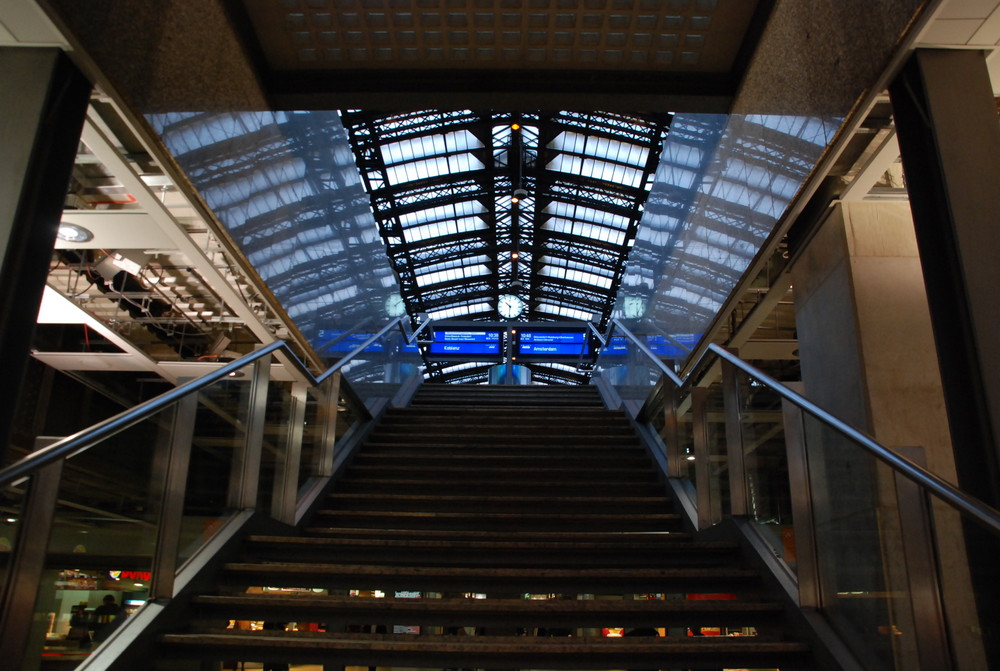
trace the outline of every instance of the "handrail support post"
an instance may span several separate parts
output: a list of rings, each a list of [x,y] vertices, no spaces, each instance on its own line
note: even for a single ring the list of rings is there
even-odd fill
[[[746,476],[742,412],[745,400],[740,388],[738,371],[730,362],[722,361],[722,378],[725,419],[725,429],[730,495],[730,513],[734,516],[746,516],[748,512],[748,502]]]
[[[711,460],[708,429],[707,403],[709,392],[708,388],[694,387],[691,389],[692,401],[693,440],[695,457],[695,472],[697,521],[699,529],[706,529],[713,525],[711,486]]]
[[[233,461],[227,502],[230,510],[242,510],[255,508],[257,499],[267,399],[271,357],[265,356],[253,363],[251,380],[247,389],[248,415],[245,422],[242,442],[237,446]]]
[[[198,405],[198,394],[190,394],[178,401],[172,412],[171,430],[168,439],[156,447],[161,453],[157,470],[153,475],[159,480],[154,484],[159,488],[157,536],[152,564],[152,576],[149,589],[150,599],[172,598],[174,594],[174,584],[177,568],[187,480]]]
[[[296,510],[298,487],[298,478],[300,469],[307,398],[307,389],[305,385],[296,383],[291,388],[288,424],[283,436],[282,455],[276,465],[272,503],[272,517],[287,524],[294,524]]]
[[[320,409],[320,413],[323,418],[323,430],[318,453],[316,468],[316,475],[322,477],[332,476],[334,469],[334,459],[336,450],[338,414],[340,391],[342,376],[339,371],[327,379],[322,400],[326,401]]]
[[[782,405],[788,475],[791,498],[793,533],[798,583],[799,606],[803,608],[820,609],[822,602],[819,575],[818,555],[816,542],[813,503],[814,499],[806,441],[803,411],[787,399],[782,399]]]
[[[0,655],[8,669],[24,668],[27,654],[40,654],[41,650],[29,650],[27,644],[31,639],[31,632],[35,620],[34,611],[36,600],[41,584],[58,499],[59,485],[65,460],[60,459],[39,468],[28,481],[16,543],[9,563],[6,584],[0,603]],[[36,450],[59,439],[38,437],[35,444]]]
[[[952,658],[941,595],[939,576],[939,566],[935,549],[930,496],[924,489],[898,472],[894,472],[894,477],[901,532],[901,537],[915,631],[914,635],[922,668],[946,671],[953,669]],[[920,447],[897,447],[896,452],[925,467],[924,449]]]

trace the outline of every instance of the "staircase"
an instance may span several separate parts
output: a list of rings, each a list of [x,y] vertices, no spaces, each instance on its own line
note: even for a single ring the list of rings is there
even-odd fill
[[[218,593],[195,597],[197,612],[188,630],[162,636],[163,668],[190,668],[168,660],[230,660],[347,666],[447,669],[637,669],[810,668],[807,646],[781,638],[782,608],[761,598],[757,574],[742,567],[735,544],[694,542],[683,526],[624,414],[604,409],[594,387],[476,387],[424,385],[408,408],[390,410],[300,536],[250,536],[241,561],[226,564]],[[703,627],[754,628],[756,636],[691,636]],[[230,620],[278,623],[260,631],[226,628]],[[617,639],[602,635],[603,628],[622,628],[626,635]],[[298,631],[284,631],[283,624],[293,622]],[[370,597],[378,589],[386,598]]]

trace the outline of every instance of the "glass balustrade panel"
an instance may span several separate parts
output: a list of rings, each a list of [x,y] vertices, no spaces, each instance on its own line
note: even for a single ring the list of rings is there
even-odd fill
[[[235,472],[241,472],[243,451],[249,428],[253,386],[254,364],[241,368],[235,375],[219,380],[199,392],[185,496],[178,564],[190,557],[222,524],[236,509],[235,493],[231,491]]]
[[[653,387],[657,385],[662,375],[660,368],[630,338],[616,333],[601,350],[594,373],[602,377],[615,388],[620,397],[629,404],[642,404],[647,400]],[[657,336],[640,332],[634,334],[639,341],[644,343],[666,366],[673,368],[673,358],[665,352],[659,352],[656,343]]]
[[[59,668],[73,668],[89,657],[120,624],[147,600],[152,572],[167,454],[174,425],[173,405],[97,443],[64,461],[42,579],[36,599],[34,624],[28,646],[30,668],[42,668],[55,660],[64,665]]]
[[[728,449],[726,434],[726,422],[724,406],[723,386],[721,382],[714,382],[708,388],[705,403],[705,420],[708,464],[696,463],[696,469],[707,468],[708,501],[710,506],[709,520],[711,524],[717,524],[731,512]]]
[[[970,569],[970,562],[991,565],[1000,551],[1000,535],[986,528],[946,503],[931,496],[933,530],[935,535],[939,582],[942,598],[942,608],[948,633],[951,638],[955,669],[1000,668],[1000,655],[995,646],[986,644],[996,626],[997,605],[986,590],[976,588],[984,583],[993,586],[993,572],[975,574]]]
[[[792,514],[791,498],[781,396],[753,378],[740,373],[738,377],[742,405],[740,412],[748,516],[771,547],[777,557],[782,559],[794,570],[797,563]]]
[[[676,421],[677,429],[677,449],[679,472],[675,475],[681,479],[684,487],[693,501],[697,501],[696,492],[694,429],[692,399],[690,393],[686,393],[682,397],[675,410],[677,417]]]
[[[402,384],[413,375],[419,373],[422,367],[422,360],[417,344],[408,344],[398,328],[394,328],[381,336],[356,355],[341,368],[341,375],[348,381],[360,400],[370,407],[382,399],[391,399],[397,392]],[[334,350],[341,346],[343,356],[349,352],[348,347],[355,348],[368,340],[374,333],[357,333],[343,345],[335,345],[329,349]]]
[[[329,382],[319,387],[311,387],[306,391],[305,408],[303,419],[302,440],[297,485],[300,490],[309,478],[316,476],[319,472],[319,461],[324,451],[323,446],[327,429],[327,423],[335,418],[336,409],[331,410],[328,390]]]
[[[272,381],[268,384],[267,401],[261,449],[261,460],[257,501],[257,509],[266,512],[271,511],[275,497],[280,495],[285,471],[290,450],[300,450],[300,444],[296,441],[297,427],[292,427],[292,411],[293,407],[292,382]]]
[[[813,521],[818,562],[818,575],[823,610],[831,623],[860,658],[866,668],[893,669],[920,668],[916,654],[910,595],[900,540],[900,527],[892,472],[852,440],[808,415],[803,415],[812,491]]]
[[[6,585],[12,552],[22,528],[22,519],[25,490],[23,486],[8,486],[0,489],[0,590]]]

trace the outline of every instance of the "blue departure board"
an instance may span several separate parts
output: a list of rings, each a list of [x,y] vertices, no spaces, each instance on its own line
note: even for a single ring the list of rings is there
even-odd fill
[[[466,331],[435,331],[435,340],[430,346],[430,354],[435,355],[462,356],[482,355],[499,356],[501,343],[500,331]]]
[[[586,332],[579,331],[573,332],[539,331],[522,331],[519,335],[519,354],[523,356],[541,357],[546,356],[573,356],[590,355],[590,346]]]
[[[346,336],[329,347],[321,347],[327,342],[343,335],[346,332],[342,330],[324,330],[319,330],[319,345],[324,353],[330,352],[347,353],[354,350],[374,335],[373,333],[353,333]],[[384,344],[380,339],[367,347],[364,352],[380,352],[384,351]]]

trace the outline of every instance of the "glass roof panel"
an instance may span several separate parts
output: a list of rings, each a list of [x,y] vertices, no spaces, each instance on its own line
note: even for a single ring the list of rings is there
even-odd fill
[[[616,313],[625,316],[624,304],[644,304],[642,323],[636,326],[671,335],[704,334],[751,262],[776,228],[778,222],[839,126],[841,119],[750,115],[684,115],[675,115],[660,161],[616,304]]]
[[[320,330],[352,327],[366,318],[376,323],[386,322],[385,300],[400,290],[388,260],[345,131],[337,112],[301,112],[166,113],[146,116],[173,156],[307,340],[318,346]]]
[[[489,270],[485,265],[461,265],[453,268],[417,275],[417,284],[422,287],[442,282],[463,278],[479,277],[488,274]]]
[[[345,112],[307,112],[150,115],[151,124],[298,326],[311,339],[320,330],[353,325],[365,317],[384,323],[384,298],[399,293],[411,314],[428,311],[437,317],[496,318],[496,296],[514,292],[526,302],[523,320],[610,319],[613,301],[636,297],[647,306],[644,317],[664,333],[702,333],[772,231],[839,124],[837,119],[751,115],[647,115],[592,112],[475,112],[467,110],[387,113],[353,110]],[[660,158],[658,167],[649,167],[651,151]]]

